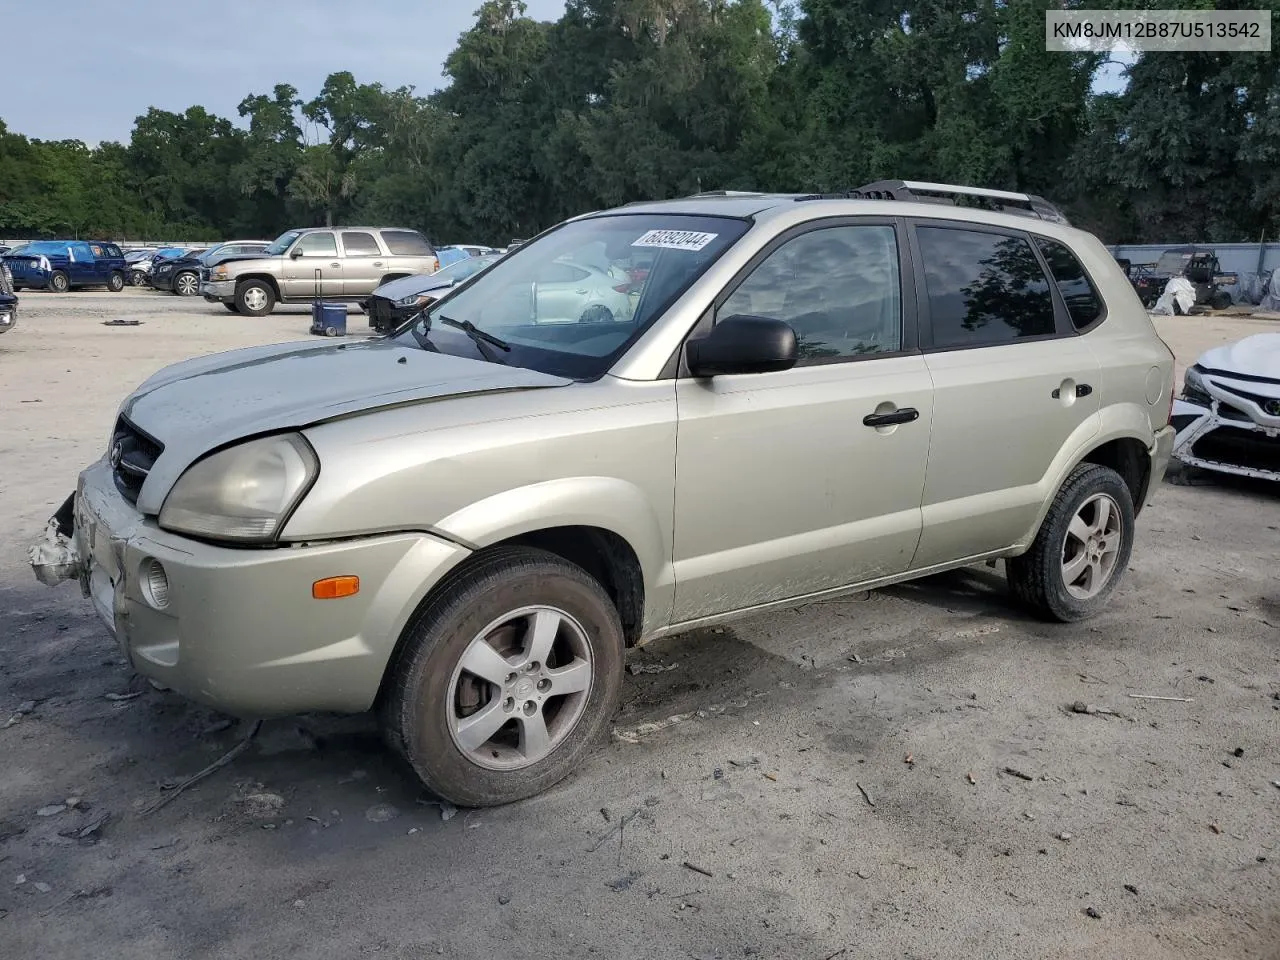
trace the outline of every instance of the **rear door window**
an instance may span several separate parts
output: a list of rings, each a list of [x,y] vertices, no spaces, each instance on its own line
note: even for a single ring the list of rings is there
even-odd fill
[[[342,233],[342,241],[345,255],[351,257],[358,257],[377,256],[381,255],[381,250],[372,234],[365,232],[350,231]]]
[[[916,229],[927,293],[933,349],[953,349],[1015,342],[1020,339],[1056,335],[1055,311],[1048,280],[1026,235],[919,225]]]
[[[430,245],[422,235],[415,231],[403,230],[381,230],[381,236],[391,254],[399,256],[431,256],[433,251]]]
[[[1102,299],[1077,258],[1063,243],[1045,238],[1037,238],[1037,244],[1046,262],[1062,297],[1075,330],[1082,330],[1089,327],[1103,315]]]

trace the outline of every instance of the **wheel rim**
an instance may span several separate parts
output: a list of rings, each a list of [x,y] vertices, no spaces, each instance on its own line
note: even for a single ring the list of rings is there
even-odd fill
[[[243,300],[246,306],[251,310],[257,311],[265,308],[267,301],[267,296],[265,291],[258,287],[253,287],[246,290],[243,295]]]
[[[176,284],[179,294],[183,296],[190,296],[195,294],[197,285],[194,277],[190,274],[180,274],[176,281]]]
[[[445,704],[447,724],[454,743],[467,759],[485,769],[508,771],[527,767],[544,759],[563,743],[580,721],[592,689],[594,672],[591,647],[584,629],[569,613],[554,607],[540,605],[521,608],[495,619],[469,643],[453,672]]]
[[[1068,593],[1077,600],[1088,600],[1098,595],[1109,583],[1115,571],[1123,537],[1123,523],[1119,506],[1111,496],[1099,493],[1089,498],[1079,508],[1069,524],[1062,548],[1062,577]]]
[[[55,291],[60,292],[64,292],[68,285],[66,279],[61,276],[55,276],[52,284]]]

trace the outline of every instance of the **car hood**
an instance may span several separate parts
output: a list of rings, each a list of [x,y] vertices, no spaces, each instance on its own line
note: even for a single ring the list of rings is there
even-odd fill
[[[1212,349],[1201,355],[1198,362],[1200,366],[1227,374],[1243,375],[1247,377],[1261,377],[1280,382],[1280,333],[1266,333],[1250,336],[1231,344]]]
[[[389,406],[427,402],[460,395],[566,386],[574,381],[525,369],[427,351],[382,339],[345,344],[296,342],[243,349],[190,360],[164,368],[140,385],[121,405],[121,415],[165,447],[143,486],[137,505],[144,513],[156,514],[172,485],[189,465],[211,450],[251,436],[304,427],[335,418]]]
[[[431,290],[440,289],[453,285],[450,279],[430,274],[415,274],[387,282],[374,290],[371,296],[378,297],[394,301],[410,296],[421,294]]]

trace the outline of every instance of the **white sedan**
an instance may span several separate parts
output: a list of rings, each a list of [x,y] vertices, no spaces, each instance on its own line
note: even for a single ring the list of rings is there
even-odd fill
[[[1280,480],[1280,332],[1253,335],[1237,342],[1207,351],[1187,370],[1181,397],[1174,402],[1172,421],[1176,431],[1173,457],[1187,466],[1250,477]]]

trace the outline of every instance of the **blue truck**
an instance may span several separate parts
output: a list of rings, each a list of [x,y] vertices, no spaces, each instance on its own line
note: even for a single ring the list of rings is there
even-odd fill
[[[109,242],[69,240],[33,241],[2,256],[12,276],[14,289],[43,289],[61,293],[73,288],[104,287],[113,292],[118,292],[124,288],[126,266],[123,253],[118,245]]]

